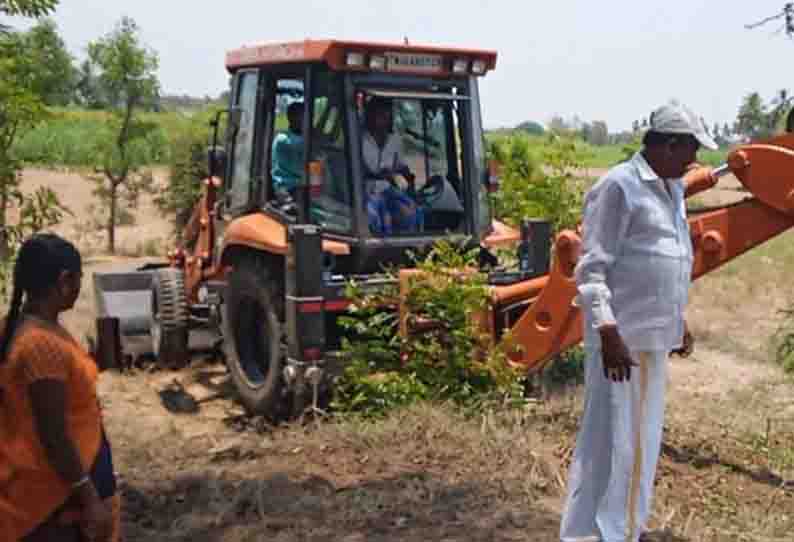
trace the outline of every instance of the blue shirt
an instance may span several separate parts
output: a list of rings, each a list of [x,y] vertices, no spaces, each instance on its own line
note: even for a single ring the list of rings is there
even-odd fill
[[[680,345],[683,334],[684,311],[687,303],[693,262],[693,251],[687,218],[684,194],[685,188],[681,179],[660,179],[641,154],[637,153],[628,161],[613,168],[593,186],[586,196],[584,205],[582,252],[576,268],[576,279],[579,294],[576,301],[583,311],[585,346],[600,348],[600,338],[596,327],[615,322],[628,348],[636,350],[668,350]]]
[[[272,162],[271,173],[276,191],[292,191],[303,177],[304,171],[304,139],[302,135],[287,131],[276,136],[273,141],[272,148]]]

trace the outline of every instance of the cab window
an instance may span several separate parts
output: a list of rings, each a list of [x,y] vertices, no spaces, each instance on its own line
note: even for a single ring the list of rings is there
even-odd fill
[[[311,197],[311,220],[328,230],[348,233],[352,227],[353,194],[348,169],[347,140],[344,119],[344,99],[342,79],[340,75],[325,70],[317,72],[313,80],[314,94],[312,128],[312,160],[319,163],[322,181],[320,194]]]
[[[304,99],[304,83],[302,78],[285,77],[276,80],[274,97],[271,103],[273,110],[273,136],[266,144],[266,152],[269,156],[269,170],[271,185],[270,198],[284,204],[295,198],[295,189],[303,182],[305,168],[304,159],[305,141],[303,131],[303,121],[305,108]]]
[[[254,155],[254,139],[256,127],[256,103],[258,80],[259,75],[257,71],[246,71],[238,75],[234,105],[239,109],[239,122],[233,135],[233,145],[229,189],[227,193],[227,204],[231,211],[241,210],[249,206],[253,187],[252,167]]]
[[[464,191],[460,138],[460,115],[457,97],[444,92],[444,98],[414,97],[409,93],[374,93],[360,100],[359,114],[361,119],[361,158],[364,175],[366,212],[371,233],[382,236],[456,232],[465,227]]]

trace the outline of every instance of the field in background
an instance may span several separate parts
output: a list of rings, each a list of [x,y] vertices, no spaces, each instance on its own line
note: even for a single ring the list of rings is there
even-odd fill
[[[50,119],[23,135],[15,146],[16,155],[25,162],[42,166],[54,166],[89,167],[97,165],[97,150],[102,143],[112,139],[113,135],[109,130],[110,113],[103,111],[88,111],[64,109],[55,109]],[[192,117],[184,113],[171,112],[167,113],[147,113],[140,115],[143,122],[152,123],[155,127],[143,141],[136,142],[132,151],[140,156],[143,163],[154,165],[167,163],[169,158],[169,142],[175,141],[189,128]]]
[[[108,127],[109,113],[102,111],[89,111],[66,109],[55,109],[52,118],[24,135],[15,147],[18,157],[30,164],[49,166],[91,167],[97,164],[97,149],[102,141],[107,141],[109,136]],[[156,128],[142,141],[135,143],[133,151],[142,157],[143,162],[154,165],[167,163],[170,156],[169,142],[175,141],[188,131],[196,115],[178,112],[144,113],[141,120],[154,124]],[[593,146],[579,139],[578,145],[586,168],[607,168],[625,159],[626,151],[623,145]],[[498,139],[514,133],[526,138],[535,152],[540,152],[546,138],[517,131],[499,130],[485,135],[489,139]],[[703,164],[718,165],[724,161],[727,150],[711,151],[704,150],[699,154]],[[286,122],[282,114],[277,121],[276,129],[286,129]]]
[[[608,168],[626,159],[629,147],[621,144],[613,144],[600,146],[592,145],[581,139],[577,139],[577,150],[581,156],[584,167],[589,168]],[[524,138],[528,141],[532,150],[536,154],[540,153],[548,136],[528,134],[518,130],[499,130],[486,134],[486,140],[496,140],[513,136]],[[729,149],[722,149],[715,151],[704,149],[697,154],[700,162],[706,165],[717,166],[724,162]]]

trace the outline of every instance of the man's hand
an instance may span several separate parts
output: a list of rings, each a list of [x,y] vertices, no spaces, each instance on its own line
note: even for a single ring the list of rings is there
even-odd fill
[[[618,331],[617,326],[613,325],[606,325],[599,328],[602,347],[602,360],[605,378],[618,382],[626,381],[630,380],[631,374],[631,368],[638,365],[631,358],[629,351]]]
[[[686,320],[684,323],[684,332],[683,336],[682,345],[680,348],[674,349],[669,353],[672,355],[677,355],[683,358],[690,356],[694,350],[694,344],[695,342],[694,337],[689,330]]]

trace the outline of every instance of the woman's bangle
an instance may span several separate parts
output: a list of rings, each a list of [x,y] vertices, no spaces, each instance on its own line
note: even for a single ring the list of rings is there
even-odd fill
[[[84,485],[90,482],[90,480],[89,476],[85,476],[76,482],[71,485],[72,490],[76,490],[83,486]]]

